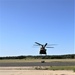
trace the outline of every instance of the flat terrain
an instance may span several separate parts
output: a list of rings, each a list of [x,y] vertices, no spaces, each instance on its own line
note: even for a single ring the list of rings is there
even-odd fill
[[[54,60],[50,59],[52,60],[46,59],[40,59],[36,60],[32,59],[23,60],[25,59],[21,60],[17,59],[18,60],[13,60],[9,59],[11,60],[0,60],[0,75],[75,75],[75,71],[74,73],[75,69],[74,66],[75,68],[75,59],[52,59]],[[42,67],[46,67],[45,68],[48,66],[49,67],[52,69],[47,70],[39,70],[40,65]],[[67,69],[63,69],[62,67],[59,66],[66,66],[68,67],[63,67]],[[41,61],[45,61],[45,63],[41,63]],[[51,70],[53,69],[52,68],[57,69],[59,70]],[[36,67],[38,70],[35,70]],[[55,66],[57,67],[52,67]],[[71,68],[72,66],[72,70]]]
[[[71,71],[63,70],[64,71],[60,70],[56,71],[50,70],[0,70],[0,75],[75,75],[75,72]]]
[[[21,67],[28,66],[75,66],[75,62],[47,62],[43,63],[39,62],[27,62],[23,63],[25,62],[21,62],[19,63],[15,62],[13,63],[0,63],[0,67],[12,67],[23,66]]]
[[[12,67],[23,66],[21,67],[28,66],[75,66],[75,59],[52,59],[54,60],[50,59],[52,60],[47,59],[49,60],[45,59],[47,60],[43,59],[37,59],[39,60],[33,59],[31,60],[29,59],[25,60],[0,60],[0,67]],[[45,61],[45,63],[41,63],[41,61]]]
[[[22,62],[39,62],[43,61],[50,62],[75,62],[75,59],[2,59],[4,60],[0,60],[0,63],[8,63],[11,62],[9,63],[19,62],[17,63]]]

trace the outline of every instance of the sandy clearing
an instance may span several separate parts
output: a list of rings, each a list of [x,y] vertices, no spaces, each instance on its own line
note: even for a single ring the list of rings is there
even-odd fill
[[[55,71],[51,70],[35,70],[31,68],[33,67],[0,67],[0,75],[75,75],[75,72],[68,70],[59,70]],[[31,69],[32,69],[32,70],[31,71]]]
[[[75,73],[72,71],[60,71],[62,70],[57,71],[47,70],[0,70],[0,75],[75,75]]]

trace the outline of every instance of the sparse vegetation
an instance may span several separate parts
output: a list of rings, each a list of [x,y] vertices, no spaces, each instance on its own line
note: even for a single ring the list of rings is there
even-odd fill
[[[73,70],[75,73],[75,66],[55,66],[45,67],[39,66],[34,68],[37,70]]]
[[[41,56],[22,56],[24,55],[20,56],[12,56],[4,57],[0,57],[1,60],[6,59],[75,59],[75,54],[68,54],[66,55],[53,55]]]

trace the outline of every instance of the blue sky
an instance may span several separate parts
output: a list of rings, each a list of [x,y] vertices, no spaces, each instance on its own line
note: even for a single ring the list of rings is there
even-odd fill
[[[47,50],[47,54],[50,55],[54,55],[69,54],[73,54],[75,53],[74,44],[74,0],[0,0],[0,56],[9,56],[26,55],[39,55],[39,45],[38,47],[32,46],[36,43],[33,43],[36,41],[40,43],[45,44],[46,42],[50,44],[56,44],[58,45],[54,46],[56,48],[48,49]]]

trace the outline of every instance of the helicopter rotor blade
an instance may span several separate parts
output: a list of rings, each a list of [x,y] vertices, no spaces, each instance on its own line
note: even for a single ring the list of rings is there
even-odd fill
[[[44,46],[45,48],[47,46],[47,42]]]
[[[37,42],[34,42],[37,44],[42,46],[43,45]]]
[[[45,47],[48,48],[55,48],[53,47]]]
[[[56,44],[49,44],[46,46],[54,46],[58,44]]]
[[[35,46],[40,46],[38,45],[32,45]]]

